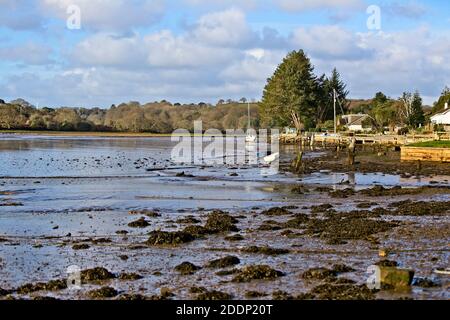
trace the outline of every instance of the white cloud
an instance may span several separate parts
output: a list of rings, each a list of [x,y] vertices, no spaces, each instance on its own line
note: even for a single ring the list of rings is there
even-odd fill
[[[101,12],[101,17],[89,16],[85,17],[91,29],[80,36],[81,40],[69,47],[64,46],[76,38],[65,38],[57,45],[64,55],[53,52],[44,42],[10,41],[0,49],[0,60],[30,66],[21,69],[7,70],[0,81],[0,94],[3,98],[22,96],[28,100],[51,105],[98,105],[106,107],[113,103],[130,100],[149,101],[164,99],[183,102],[206,101],[214,102],[221,98],[260,97],[267,78],[271,75],[288,51],[302,49],[311,57],[317,73],[329,72],[336,66],[348,84],[352,97],[368,98],[380,90],[394,97],[401,95],[402,91],[419,89],[425,97],[436,97],[445,85],[449,85],[448,76],[450,72],[450,35],[443,29],[441,34],[423,27],[412,30],[384,33],[359,33],[334,25],[316,25],[292,29],[289,36],[283,35],[273,28],[262,28],[257,32],[249,23],[243,10],[236,7],[205,14],[186,29],[156,28],[143,28],[119,37],[115,33],[121,25],[131,29],[148,22],[141,21],[136,6],[126,6],[124,1],[120,0],[107,12]],[[119,9],[131,13],[137,20],[133,21],[129,18],[119,22],[106,17],[116,17]],[[101,9],[100,0],[92,1],[80,1],[92,12]],[[66,0],[41,0],[56,8]],[[337,5],[336,1],[317,1],[322,6]],[[53,67],[50,72],[48,66],[49,61]],[[49,60],[53,55],[57,63]],[[312,3],[304,0],[303,4]]]
[[[245,9],[254,9],[264,0],[184,0],[184,2],[192,6],[196,6],[203,7],[207,6],[220,7],[239,7]]]
[[[26,2],[22,0],[0,0],[0,28],[3,27],[17,31],[32,30],[36,31],[43,29],[43,19],[38,13],[35,2]]]
[[[295,47],[303,49],[310,54],[318,58],[327,59],[338,59],[351,60],[360,59],[367,56],[370,56],[370,52],[369,48],[365,48],[361,42],[358,35],[344,29],[338,26],[315,26],[308,28],[299,28],[294,31],[292,37],[292,43]]]
[[[448,35],[438,36],[434,35],[426,28],[420,28],[413,30],[388,33],[367,33],[358,35],[358,46],[363,47],[371,52],[370,56],[354,59],[330,59],[313,57],[313,61],[318,67],[318,71],[325,72],[336,66],[349,84],[352,96],[362,98],[366,98],[374,95],[376,91],[382,91],[395,98],[401,95],[403,91],[419,90],[423,96],[436,98],[444,86],[449,84],[448,75],[450,71],[450,39]],[[428,98],[427,103],[433,102]]]
[[[403,17],[407,18],[416,19],[420,18],[428,12],[427,8],[422,4],[415,1],[411,1],[404,2],[395,2],[382,5],[382,10],[388,14],[393,15],[399,17]]]
[[[282,9],[289,11],[302,11],[309,10],[328,9],[332,8],[333,9],[360,8],[365,3],[361,0],[280,0],[275,2],[278,3]]]
[[[33,42],[28,42],[21,44],[12,46],[8,46],[0,47],[0,60],[8,61],[16,63],[22,63],[28,65],[42,65],[51,63],[52,61],[50,57],[53,51],[51,47],[41,44]]]
[[[152,25],[160,19],[164,12],[164,1],[162,0],[64,0],[39,0],[42,8],[46,13],[50,12],[57,17],[64,20],[68,18],[67,8],[72,5],[80,6],[81,14],[81,27],[95,30],[124,31],[130,29]]]
[[[195,40],[207,44],[219,46],[226,46],[231,47],[243,45],[256,39],[256,35],[252,31],[247,23],[245,15],[242,11],[234,8],[223,11],[211,13],[202,16],[196,24],[192,31],[192,35]]]

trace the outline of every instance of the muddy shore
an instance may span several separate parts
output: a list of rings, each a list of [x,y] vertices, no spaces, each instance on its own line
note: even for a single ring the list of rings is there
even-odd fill
[[[345,151],[338,154],[331,150],[318,150],[321,157],[305,159],[305,172],[299,176],[286,173],[286,177],[263,180],[241,189],[249,169],[240,171],[233,168],[211,170],[203,174],[189,169],[164,172],[163,181],[140,178],[136,192],[125,196],[121,188],[129,190],[126,178],[136,183],[134,177],[82,179],[60,177],[49,179],[3,177],[0,186],[0,299],[335,299],[449,299],[449,277],[435,272],[449,267],[450,166],[446,164],[422,163],[419,169],[415,163],[400,163],[398,151],[360,150],[354,167],[347,166]],[[414,270],[414,276],[410,287],[370,289],[366,286],[369,267],[377,263],[393,265],[399,268]],[[398,175],[399,185],[361,184],[353,178],[355,173],[372,180],[373,176]],[[76,265],[81,269],[81,290],[67,287],[67,267]],[[296,152],[285,149],[282,155],[282,167],[285,171]],[[322,183],[335,172],[343,176],[332,184]],[[101,193],[92,185],[110,185]],[[169,190],[168,194],[158,193],[165,188]],[[411,179],[421,184],[408,183]],[[246,188],[251,191],[246,199]],[[310,175],[320,173],[320,178]]]

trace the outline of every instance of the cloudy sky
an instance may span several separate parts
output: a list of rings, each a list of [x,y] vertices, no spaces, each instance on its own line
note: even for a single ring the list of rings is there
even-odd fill
[[[304,49],[314,62],[317,74],[328,73],[336,66],[347,83],[353,98],[368,98],[380,90],[393,97],[399,97],[403,91],[419,90],[427,103],[435,101],[446,84],[450,86],[450,1],[442,0],[216,0],[0,0],[0,98],[7,100],[22,97],[39,106],[93,106],[108,107],[114,103],[133,101],[147,102],[165,99],[174,102],[215,102],[219,99],[260,98],[265,82],[285,55],[291,50]],[[381,24],[377,25],[373,15],[373,5],[380,9]],[[76,8],[80,9],[80,29],[76,28],[77,17]]]

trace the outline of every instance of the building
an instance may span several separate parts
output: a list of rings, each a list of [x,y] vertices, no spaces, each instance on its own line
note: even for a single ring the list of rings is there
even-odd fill
[[[343,124],[351,131],[357,132],[360,131],[371,131],[373,127],[364,127],[364,122],[370,117],[366,114],[348,114],[350,115],[346,115],[342,116]]]
[[[447,104],[446,102],[444,111],[435,115],[431,117],[431,123],[435,125],[442,125],[446,131],[450,131],[450,110],[448,106],[448,102]]]

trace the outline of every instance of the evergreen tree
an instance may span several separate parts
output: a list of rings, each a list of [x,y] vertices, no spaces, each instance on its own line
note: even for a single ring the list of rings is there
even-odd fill
[[[317,79],[313,72],[314,68],[303,50],[290,52],[283,61],[277,68],[274,74],[268,81],[263,93],[263,98],[260,105],[261,117],[265,124],[271,126],[288,126],[292,124],[299,130],[312,127],[314,123],[315,114],[317,105],[316,96],[318,85]]]
[[[344,113],[348,107],[347,95],[348,97],[349,92],[346,88],[346,84],[342,81],[339,73],[336,68],[334,68],[330,78],[328,78],[323,74],[318,80],[318,86],[316,96],[318,103],[317,111],[316,116],[316,120],[318,123],[322,123],[328,120],[334,120],[334,112],[333,89],[336,90],[337,100],[338,98],[337,106],[337,110],[339,114],[342,106]],[[339,105],[340,102],[341,108]]]
[[[422,99],[418,91],[416,91],[413,96],[412,100],[411,109],[411,113],[408,119],[408,125],[409,125],[415,128],[419,127],[419,126],[424,124],[425,120],[425,116],[424,115]]]

